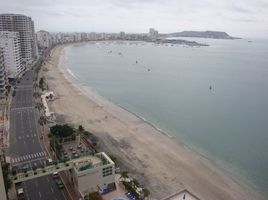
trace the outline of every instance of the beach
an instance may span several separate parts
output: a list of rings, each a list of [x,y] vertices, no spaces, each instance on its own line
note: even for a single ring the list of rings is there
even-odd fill
[[[128,171],[144,183],[152,193],[151,197],[154,199],[161,199],[168,195],[186,188],[202,199],[211,200],[219,199],[238,200],[266,199],[259,194],[252,187],[241,181],[236,177],[215,165],[214,163],[189,149],[182,143],[180,143],[156,128],[141,118],[131,113],[101,97],[87,87],[83,85],[70,74],[67,69],[62,66],[64,62],[59,59],[64,46],[58,46],[53,49],[50,58],[42,69],[41,75],[45,76],[49,89],[55,93],[56,99],[49,106],[51,111],[63,116],[66,121],[77,126],[81,124],[87,130],[95,134],[100,138],[102,147],[111,154],[115,155]]]

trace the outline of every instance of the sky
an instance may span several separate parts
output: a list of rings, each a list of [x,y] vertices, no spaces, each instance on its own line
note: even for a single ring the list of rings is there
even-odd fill
[[[203,31],[207,30],[224,31],[233,36],[242,37],[268,38],[268,0],[0,0],[0,13],[16,13],[31,16],[35,23],[35,30],[46,30],[50,32],[117,32],[124,31],[127,33],[147,33],[150,27],[157,29],[161,33],[168,33],[188,30]]]

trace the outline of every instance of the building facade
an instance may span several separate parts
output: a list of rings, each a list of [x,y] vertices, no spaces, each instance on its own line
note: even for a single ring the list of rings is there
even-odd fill
[[[4,53],[3,48],[0,48],[0,98],[2,98],[6,96],[6,75],[5,68],[4,57]]]
[[[75,163],[73,168],[70,173],[70,178],[73,183],[75,188],[80,194],[83,197],[87,196],[90,193],[98,191],[101,192],[108,189],[112,190],[115,189],[115,165],[113,161],[103,152],[102,152],[92,156],[84,157],[80,159],[77,159]]]
[[[37,43],[39,48],[44,48],[42,49],[49,48],[51,45],[51,40],[49,32],[42,30],[41,30],[36,33],[37,39]]]
[[[37,50],[36,38],[35,36],[34,23],[31,18],[24,15],[16,14],[0,14],[0,31],[5,31],[18,32],[19,34],[19,38],[21,54],[23,60],[26,64],[30,64],[31,63],[36,59],[38,55]]]
[[[7,78],[11,79],[15,79],[19,77],[21,75],[24,70],[24,68],[22,64],[22,60],[20,51],[19,34],[20,33],[14,32],[4,31],[0,31],[0,46],[3,50],[5,67],[6,74]]]

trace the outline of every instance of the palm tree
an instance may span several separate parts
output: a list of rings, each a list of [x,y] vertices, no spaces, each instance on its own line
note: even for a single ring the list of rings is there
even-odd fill
[[[150,193],[150,191],[146,188],[145,188],[142,190],[144,199],[148,197],[149,197]]]
[[[47,117],[43,116],[40,116],[39,121],[38,119],[38,123],[43,127],[43,133],[44,131],[44,125],[47,124],[48,120]]]

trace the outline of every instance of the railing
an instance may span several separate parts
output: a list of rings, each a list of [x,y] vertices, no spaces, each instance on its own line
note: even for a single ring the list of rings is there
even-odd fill
[[[48,175],[53,173],[54,172],[58,172],[68,170],[74,167],[72,162],[67,162],[69,163],[60,163],[56,165],[52,165],[44,167],[38,168],[36,170],[32,170],[26,171],[23,173],[19,173],[15,175],[10,176],[13,183],[16,183],[26,181],[31,179],[40,177]]]
[[[54,172],[58,172],[68,170],[74,167],[75,160],[82,158],[80,157],[94,156],[101,157],[97,154],[92,152],[85,152],[77,158],[73,158],[73,159],[67,161],[49,165],[45,166],[41,166],[36,168],[36,169],[24,170],[26,171],[22,172],[23,169],[21,169],[19,173],[17,173],[14,175],[10,175],[11,180],[15,183],[21,182],[36,178],[48,175],[53,173]],[[93,164],[86,169],[90,169],[105,165],[110,163],[105,163],[102,161],[99,163]],[[82,171],[84,170],[79,170],[78,168],[78,171]]]

